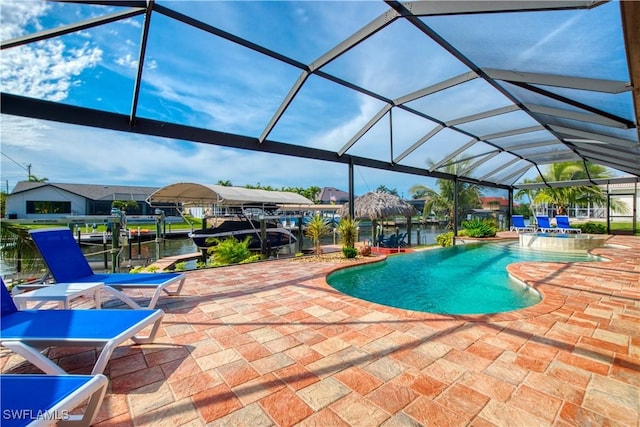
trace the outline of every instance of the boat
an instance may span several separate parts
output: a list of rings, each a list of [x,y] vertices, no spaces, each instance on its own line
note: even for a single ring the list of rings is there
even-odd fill
[[[232,237],[239,241],[244,241],[247,237],[251,237],[248,248],[251,250],[259,251],[263,249],[261,234],[260,222],[255,220],[243,219],[241,220],[226,220],[216,227],[196,230],[189,234],[195,245],[201,248],[207,248],[217,244],[213,238],[220,240]],[[291,231],[275,223],[267,222],[266,227],[266,243],[265,248],[268,250],[281,249],[286,247],[290,247],[296,243],[297,239]]]
[[[204,222],[205,228],[191,232],[189,236],[198,247],[207,248],[216,244],[215,238],[220,240],[231,237],[241,242],[250,236],[249,249],[257,251],[271,251],[276,250],[280,253],[294,253],[297,239],[290,229],[282,225],[282,221],[285,211],[297,216],[308,207],[313,205],[313,201],[293,192],[275,191],[218,185],[190,183],[175,183],[157,190],[146,200],[152,207],[154,203],[174,203],[183,209],[190,207],[205,208]],[[261,224],[264,220],[266,239],[261,238]],[[215,224],[208,224],[209,220],[213,220]]]

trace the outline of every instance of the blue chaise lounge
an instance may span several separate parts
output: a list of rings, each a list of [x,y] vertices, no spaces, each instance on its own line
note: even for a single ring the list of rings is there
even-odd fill
[[[115,309],[111,310],[18,310],[3,281],[0,280],[0,345],[8,348],[20,355],[47,374],[61,375],[66,373],[63,369],[41,353],[42,349],[53,346],[80,347],[95,347],[102,348],[91,373],[98,374],[103,372],[115,348],[129,339],[139,344],[153,342],[160,326],[164,312],[158,309],[120,310]],[[137,334],[151,325],[151,330],[148,336],[138,336]]]
[[[521,215],[513,215],[512,218],[512,222],[513,224],[511,228],[511,231],[516,231],[517,233],[524,232],[532,232],[536,230],[532,227],[525,225],[524,221],[524,217]]]
[[[34,375],[30,374],[12,375],[2,374],[0,378],[0,397],[2,412],[2,427],[43,426],[54,424],[61,426],[90,426],[98,413],[108,385],[108,379],[103,375]],[[88,400],[88,404],[85,406],[82,415],[72,411]]]
[[[558,231],[558,229],[551,226],[550,223],[549,217],[545,215],[539,215],[536,217],[537,221],[537,231],[544,232],[553,232]]]
[[[102,282],[106,285],[122,291],[126,289],[155,289],[147,308],[154,308],[162,292],[171,295],[180,295],[186,276],[181,273],[140,273],[136,274],[128,273],[95,274],[75,240],[70,229],[66,228],[44,228],[40,229],[30,230],[30,234],[53,278],[59,283],[71,283]],[[131,298],[121,298],[131,306],[135,308],[140,308]],[[177,283],[177,288],[171,292],[167,287]]]
[[[574,232],[578,234],[581,234],[581,229],[576,228],[572,228],[570,224],[569,217],[565,215],[557,215],[556,217],[556,221],[558,229],[563,233],[567,233]]]

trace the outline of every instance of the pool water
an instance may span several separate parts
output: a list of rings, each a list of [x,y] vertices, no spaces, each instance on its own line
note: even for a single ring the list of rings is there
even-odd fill
[[[568,254],[532,251],[520,248],[518,242],[499,243],[469,244],[390,257],[384,262],[349,268],[332,273],[326,280],[332,287],[350,296],[393,307],[418,311],[443,314],[489,314],[516,310],[532,306],[542,300],[538,292],[510,278],[506,270],[508,264],[523,261],[592,261],[596,259],[586,254]]]

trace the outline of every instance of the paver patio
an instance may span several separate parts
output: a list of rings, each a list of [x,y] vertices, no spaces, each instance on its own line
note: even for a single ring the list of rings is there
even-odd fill
[[[280,426],[411,426],[415,425],[528,426],[638,426],[640,415],[640,238],[617,236],[608,241],[614,246],[591,251],[610,260],[603,263],[526,263],[510,265],[509,271],[544,294],[542,303],[516,312],[483,316],[441,316],[390,308],[345,296],[326,285],[326,274],[346,263],[284,260],[189,272],[182,297],[162,297],[159,305],[166,313],[156,344],[118,347],[105,373],[110,379],[109,390],[97,420],[99,426],[169,425]],[[71,372],[87,373],[95,360],[95,349],[50,349],[50,355]],[[35,368],[4,349],[0,356],[2,372],[34,372]]]

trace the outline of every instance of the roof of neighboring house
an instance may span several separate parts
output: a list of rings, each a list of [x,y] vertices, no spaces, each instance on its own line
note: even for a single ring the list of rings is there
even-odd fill
[[[493,197],[487,196],[489,197],[480,197],[480,202],[481,200],[482,205],[492,204],[497,202],[498,203],[502,206],[508,206],[508,199],[507,199],[503,197]]]
[[[38,182],[22,181],[16,185],[11,194],[17,194],[40,188],[47,187],[55,188],[93,200],[143,200],[149,195],[158,189],[157,187],[134,186],[112,185],[76,184],[64,183]]]
[[[317,200],[324,202],[338,202],[348,200],[349,196],[347,192],[331,187],[322,187],[321,191],[317,197]]]

